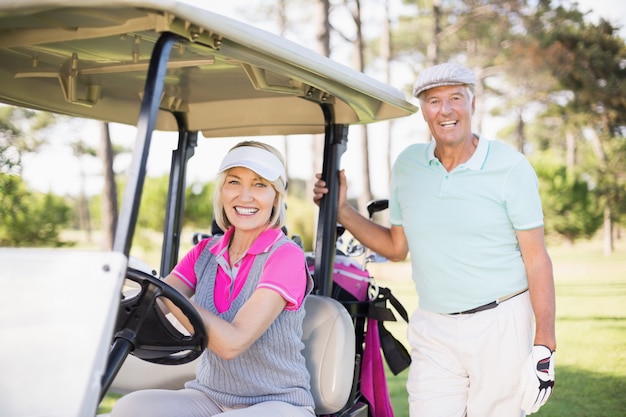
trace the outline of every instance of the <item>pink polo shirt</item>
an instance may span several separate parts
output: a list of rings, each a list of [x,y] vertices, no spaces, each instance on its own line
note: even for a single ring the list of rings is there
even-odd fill
[[[214,301],[217,310],[221,313],[228,309],[241,290],[257,255],[268,251],[274,243],[284,236],[281,229],[268,229],[262,232],[245,254],[243,258],[234,265],[232,270],[229,263],[228,246],[234,230],[232,226],[210,250],[215,256],[218,263],[218,268],[216,276]],[[301,249],[295,244],[284,244],[275,251],[266,261],[257,288],[268,288],[278,293],[287,301],[286,310],[297,310],[302,303],[307,284],[304,255]],[[195,264],[199,256],[211,239],[201,241],[185,255],[183,259],[175,266],[172,272],[195,292],[197,278],[194,269]]]

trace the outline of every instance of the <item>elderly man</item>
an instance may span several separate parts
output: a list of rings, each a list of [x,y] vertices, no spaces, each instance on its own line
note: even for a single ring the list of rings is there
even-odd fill
[[[472,131],[471,119],[475,109],[475,75],[465,66],[447,63],[428,68],[420,74],[413,88],[434,141],[412,144],[400,154],[393,168],[390,191],[390,227],[374,224],[346,203],[347,183],[344,171],[340,172],[338,221],[366,246],[394,261],[404,260],[411,253],[412,274],[420,304],[411,317],[408,334],[412,360],[407,382],[411,417],[517,417],[537,411],[547,400],[554,384],[555,318],[555,298],[552,265],[544,241],[542,209],[535,172],[524,156],[504,143],[487,140]],[[316,203],[329,191],[319,175],[313,191]]]

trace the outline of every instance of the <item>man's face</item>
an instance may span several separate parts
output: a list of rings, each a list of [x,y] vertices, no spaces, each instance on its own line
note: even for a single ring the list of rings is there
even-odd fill
[[[421,108],[424,119],[427,123],[432,134],[438,144],[446,145],[447,144],[452,145],[458,143],[472,135],[471,123],[471,119],[475,109],[475,104],[473,94],[472,96],[465,85],[458,86],[445,86],[433,88],[424,92],[420,97]]]

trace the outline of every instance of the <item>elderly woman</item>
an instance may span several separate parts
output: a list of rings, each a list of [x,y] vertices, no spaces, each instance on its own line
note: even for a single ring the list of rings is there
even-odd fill
[[[112,417],[171,416],[183,417],[210,416],[314,416],[314,403],[309,388],[309,376],[302,353],[302,323],[304,316],[303,303],[312,286],[301,248],[289,240],[281,230],[285,220],[285,196],[287,180],[282,155],[274,148],[261,142],[245,141],[232,148],[221,163],[214,200],[216,222],[225,234],[200,241],[175,267],[165,281],[187,297],[194,296],[193,303],[203,319],[208,335],[208,344],[196,371],[196,379],[187,383],[182,390],[139,390],[120,399],[113,409]]]

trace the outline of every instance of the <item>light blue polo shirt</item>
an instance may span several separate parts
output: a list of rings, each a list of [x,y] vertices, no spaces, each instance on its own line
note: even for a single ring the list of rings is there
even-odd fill
[[[450,313],[463,311],[480,306],[527,287],[527,278],[515,232],[543,226],[543,215],[536,174],[525,157],[511,147],[501,142],[481,139],[471,159],[448,172],[434,155],[435,142],[411,145],[400,154],[393,167],[390,198],[390,222],[394,225],[402,226],[407,237],[412,265],[412,274],[419,297],[419,306],[426,310],[439,313]]]

